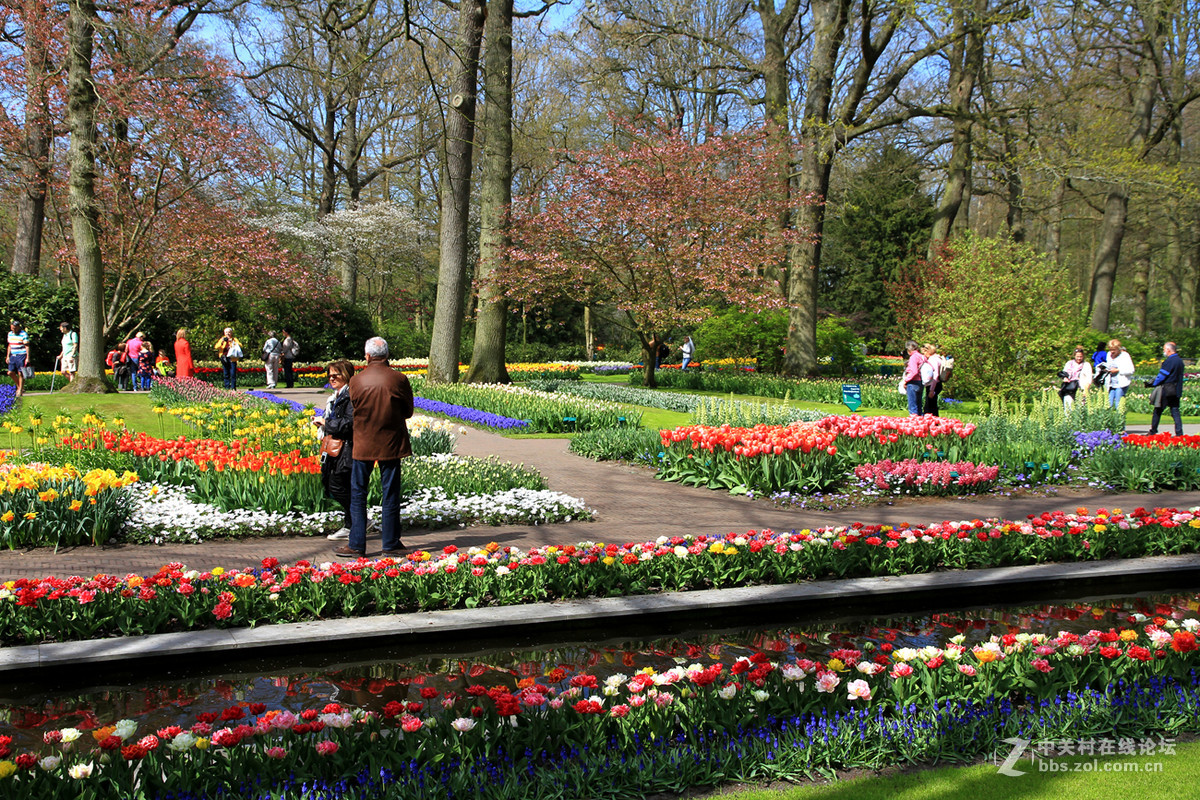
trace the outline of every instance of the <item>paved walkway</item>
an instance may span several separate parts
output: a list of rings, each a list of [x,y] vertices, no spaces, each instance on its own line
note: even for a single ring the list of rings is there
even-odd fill
[[[1191,507],[1200,504],[1200,491],[1131,495],[1072,489],[1050,497],[996,497],[913,500],[906,499],[895,505],[824,512],[775,508],[770,502],[658,481],[649,470],[628,465],[591,461],[569,453],[567,439],[509,439],[475,429],[458,438],[458,454],[495,457],[539,469],[551,488],[583,499],[596,513],[595,521],[536,526],[526,525],[407,531],[402,538],[410,548],[435,549],[452,543],[462,548],[494,541],[523,548],[583,541],[625,542],[692,533],[720,534],[767,528],[779,530],[861,522],[879,523],[926,522],[993,517],[1016,519],[1050,510],[1079,508]],[[171,561],[201,570],[253,566],[269,555],[289,563],[303,558],[316,563],[331,560],[331,543],[322,537],[275,537],[166,546],[130,545],[22,550],[0,552],[0,580],[49,575],[74,575],[148,573]],[[322,400],[324,391],[296,389],[277,393],[303,403]],[[368,555],[378,552],[379,540],[368,540]]]

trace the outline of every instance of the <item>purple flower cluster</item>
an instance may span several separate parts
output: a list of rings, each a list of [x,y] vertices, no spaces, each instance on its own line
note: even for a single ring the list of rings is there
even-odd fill
[[[1073,458],[1086,457],[1098,448],[1105,447],[1116,449],[1122,447],[1122,437],[1107,430],[1080,432],[1075,433],[1076,449],[1073,453]]]
[[[9,384],[0,385],[0,415],[7,413],[15,407],[16,403],[16,389],[15,385]]]
[[[440,414],[471,423],[497,429],[508,429],[523,428],[529,426],[529,421],[494,414],[467,407],[419,397],[414,397],[414,403],[415,407],[428,412]]]

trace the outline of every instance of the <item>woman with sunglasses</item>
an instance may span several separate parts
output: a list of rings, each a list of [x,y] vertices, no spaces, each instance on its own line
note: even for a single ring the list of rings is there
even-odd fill
[[[314,424],[321,428],[325,438],[329,441],[322,448],[322,479],[325,495],[339,503],[343,509],[343,527],[326,538],[331,540],[348,539],[350,524],[350,487],[352,463],[352,435],[353,413],[348,387],[354,368],[348,360],[337,360],[328,365],[328,380],[333,390],[326,403],[325,414],[314,418]]]

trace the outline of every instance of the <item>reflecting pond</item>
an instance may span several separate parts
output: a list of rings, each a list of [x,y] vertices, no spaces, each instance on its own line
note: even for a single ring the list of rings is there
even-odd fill
[[[463,694],[469,686],[518,688],[536,683],[563,688],[581,671],[594,675],[601,681],[613,674],[630,675],[647,667],[661,672],[677,665],[725,663],[762,652],[775,661],[820,660],[841,647],[885,654],[898,647],[942,646],[951,637],[962,633],[969,644],[995,634],[1081,632],[1139,623],[1146,617],[1182,619],[1200,612],[1200,591],[1169,594],[1151,594],[954,611],[918,611],[890,617],[839,617],[835,607],[805,612],[803,622],[772,619],[753,629],[733,615],[711,620],[707,627],[664,632],[660,623],[640,638],[603,639],[598,641],[541,643],[530,640],[489,641],[487,650],[470,641],[434,654],[418,654],[410,647],[349,654],[313,654],[313,658],[247,662],[226,666],[201,660],[187,667],[158,668],[105,677],[103,685],[74,674],[49,686],[44,682],[0,685],[0,734],[13,737],[14,749],[40,741],[44,731],[68,727],[88,731],[126,717],[137,721],[141,730],[177,724],[185,726],[206,716],[228,720],[230,708],[259,705],[298,713],[334,702],[348,708],[380,711],[389,703],[422,703],[449,693]]]

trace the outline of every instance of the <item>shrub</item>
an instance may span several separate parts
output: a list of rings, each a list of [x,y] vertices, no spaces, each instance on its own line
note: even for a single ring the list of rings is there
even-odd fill
[[[615,428],[583,432],[572,438],[569,449],[573,453],[597,461],[628,461],[651,464],[657,463],[661,445],[659,433],[653,430],[641,428]]]
[[[1064,347],[1083,340],[1083,312],[1070,273],[1025,245],[971,235],[951,243],[939,266],[940,275],[925,297],[924,325],[916,329],[914,338],[937,343],[941,352],[955,357],[954,385],[977,397],[1019,397],[1033,394],[1062,366]]]
[[[819,363],[825,364],[827,359],[831,373],[838,375],[852,375],[862,363],[864,346],[862,341],[849,326],[849,321],[839,317],[829,316],[819,321],[816,326],[816,352]]]
[[[782,348],[787,333],[787,315],[785,311],[743,312],[736,309],[725,309],[711,314],[692,333],[697,346],[697,354],[701,363],[708,359],[729,358],[756,361],[760,370],[766,372],[778,372],[782,362]]]

